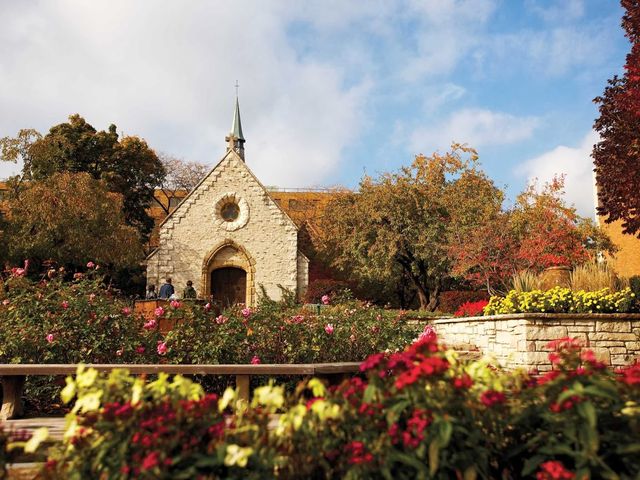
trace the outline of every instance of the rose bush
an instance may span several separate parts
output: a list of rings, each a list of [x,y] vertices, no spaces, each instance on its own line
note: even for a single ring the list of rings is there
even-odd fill
[[[372,353],[388,349],[395,350],[404,348],[416,335],[420,327],[408,321],[405,313],[385,310],[354,302],[346,304],[324,306],[320,313],[297,306],[266,303],[255,309],[231,309],[219,315],[205,305],[184,301],[163,311],[159,318],[169,320],[174,326],[165,338],[167,350],[166,361],[174,363],[255,363],[256,359],[261,363],[314,363],[344,361],[361,361]]]
[[[134,318],[131,306],[115,296],[114,292],[103,286],[99,277],[91,272],[69,283],[56,279],[34,282],[22,276],[13,275],[4,281],[0,293],[0,363],[133,363],[156,362],[155,344],[159,338],[159,332],[141,329],[140,319]],[[145,348],[143,353],[139,347]]]

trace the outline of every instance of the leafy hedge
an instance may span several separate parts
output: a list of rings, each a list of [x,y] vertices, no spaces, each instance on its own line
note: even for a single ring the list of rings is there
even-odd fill
[[[119,370],[106,377],[81,369],[75,379],[68,378],[64,400],[76,399],[63,444],[52,451],[42,476],[51,479],[109,478],[114,479],[188,478],[305,479],[494,479],[498,478],[547,479],[573,478],[634,479],[640,475],[640,364],[616,373],[605,368],[590,351],[582,351],[576,341],[564,339],[551,343],[553,370],[541,376],[500,372],[483,362],[463,363],[437,343],[434,332],[427,331],[420,340],[401,352],[371,355],[362,365],[363,378],[355,377],[329,389],[316,378],[302,384],[288,401],[282,387],[269,385],[256,389],[250,406],[237,401],[232,389],[220,397],[204,394],[200,388],[184,378],[163,376],[148,384]]]
[[[218,315],[209,306],[198,303],[174,301],[157,309],[155,318],[150,320],[134,315],[132,306],[118,297],[113,291],[101,284],[101,279],[93,269],[70,284],[56,279],[33,282],[18,274],[8,278],[0,288],[0,362],[7,363],[187,363],[304,363],[342,361],[358,361],[377,351],[402,348],[415,337],[418,328],[407,321],[406,313],[388,311],[355,302],[324,306],[319,312],[306,310],[299,306],[265,299],[258,309],[233,309]],[[164,336],[159,329],[161,319],[174,324],[173,329]]]
[[[626,313],[639,310],[636,295],[629,287],[619,291],[612,292],[607,288],[592,292],[576,291],[562,287],[555,287],[546,291],[537,290],[526,292],[511,291],[504,297],[495,296],[490,299],[489,303],[484,309],[484,315],[520,313]]]

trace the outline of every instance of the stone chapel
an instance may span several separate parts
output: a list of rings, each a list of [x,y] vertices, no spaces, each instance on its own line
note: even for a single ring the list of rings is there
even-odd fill
[[[227,145],[226,153],[217,164],[160,224],[158,246],[147,258],[147,284],[161,285],[167,277],[171,278],[177,293],[181,293],[188,280],[192,281],[199,298],[211,300],[225,307],[234,304],[255,305],[261,285],[271,299],[280,299],[282,291],[280,287],[295,291],[301,299],[308,284],[309,261],[298,247],[298,228],[291,218],[274,200],[246,164],[238,98],[236,97],[231,133],[225,138]]]

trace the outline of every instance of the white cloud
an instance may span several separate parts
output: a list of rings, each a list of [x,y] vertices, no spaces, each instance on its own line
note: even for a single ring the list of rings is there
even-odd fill
[[[539,123],[537,117],[519,117],[511,114],[483,109],[463,109],[453,113],[441,124],[417,128],[410,134],[410,146],[414,151],[426,152],[436,149],[447,149],[453,141],[460,143],[466,143],[475,148],[492,145],[501,145],[514,143],[531,137]]]
[[[116,122],[119,131],[144,137],[152,147],[178,156],[213,164],[224,154],[224,137],[231,125],[235,79],[240,80],[240,99],[248,163],[265,183],[298,186],[321,183],[337,170],[343,149],[358,136],[365,118],[363,107],[369,84],[365,79],[345,85],[345,71],[340,64],[300,57],[287,37],[287,23],[301,15],[302,6],[271,2],[243,2],[95,1],[66,0],[55,2],[32,2],[0,6],[0,17],[12,18],[0,32],[0,111],[12,113],[0,115],[0,136],[15,135],[20,128],[33,127],[43,131],[78,111],[98,130]],[[0,175],[5,175],[15,165],[0,163]]]
[[[526,161],[516,169],[516,173],[526,177],[530,181],[537,179],[542,183],[549,181],[556,175],[565,175],[565,197],[567,201],[575,206],[582,216],[594,217],[594,193],[593,164],[590,156],[594,145],[598,140],[598,134],[594,131],[590,131],[583,139],[578,146],[572,147],[561,145],[539,156]]]

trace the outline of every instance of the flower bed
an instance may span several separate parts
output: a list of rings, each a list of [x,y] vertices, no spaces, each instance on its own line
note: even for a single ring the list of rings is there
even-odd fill
[[[504,297],[495,296],[490,299],[489,303],[484,309],[484,315],[490,315],[520,313],[624,313],[638,311],[635,295],[629,287],[613,293],[608,287],[597,291],[587,292],[582,290],[576,291],[563,287],[555,287],[546,291],[538,290],[527,292],[519,292],[512,290]]]
[[[67,402],[77,397],[63,445],[51,452],[43,476],[50,479],[113,478],[267,478],[299,479],[318,478],[382,479],[515,478],[544,480],[558,478],[638,478],[640,468],[640,364],[616,373],[604,367],[590,351],[582,351],[576,342],[567,338],[549,344],[554,370],[537,378],[521,372],[507,373],[489,367],[485,361],[463,363],[436,342],[434,334],[428,334],[403,352],[371,355],[362,366],[364,378],[355,377],[330,390],[316,379],[301,385],[288,401],[282,388],[269,385],[256,390],[251,406],[236,402],[234,393],[229,390],[221,398],[204,394],[199,387],[178,376],[171,380],[164,376],[148,384],[117,371],[105,378],[91,371],[81,371],[74,381],[70,379],[64,393]],[[280,413],[276,421],[270,414]]]
[[[132,307],[103,285],[94,269],[69,284],[56,279],[34,283],[16,271],[0,289],[0,363],[185,363],[189,364],[306,363],[360,361],[373,352],[402,348],[414,338],[420,327],[410,322],[405,312],[391,312],[354,302],[332,306],[330,297],[319,313],[292,304],[264,301],[258,309],[232,309],[218,316],[208,306],[197,303],[175,301],[157,309],[153,319],[145,319],[134,314]],[[26,386],[27,408],[40,411],[56,404],[58,388],[49,378],[29,377]],[[159,324],[164,321],[175,325],[170,332],[163,334]],[[212,379],[214,388],[221,387]]]

